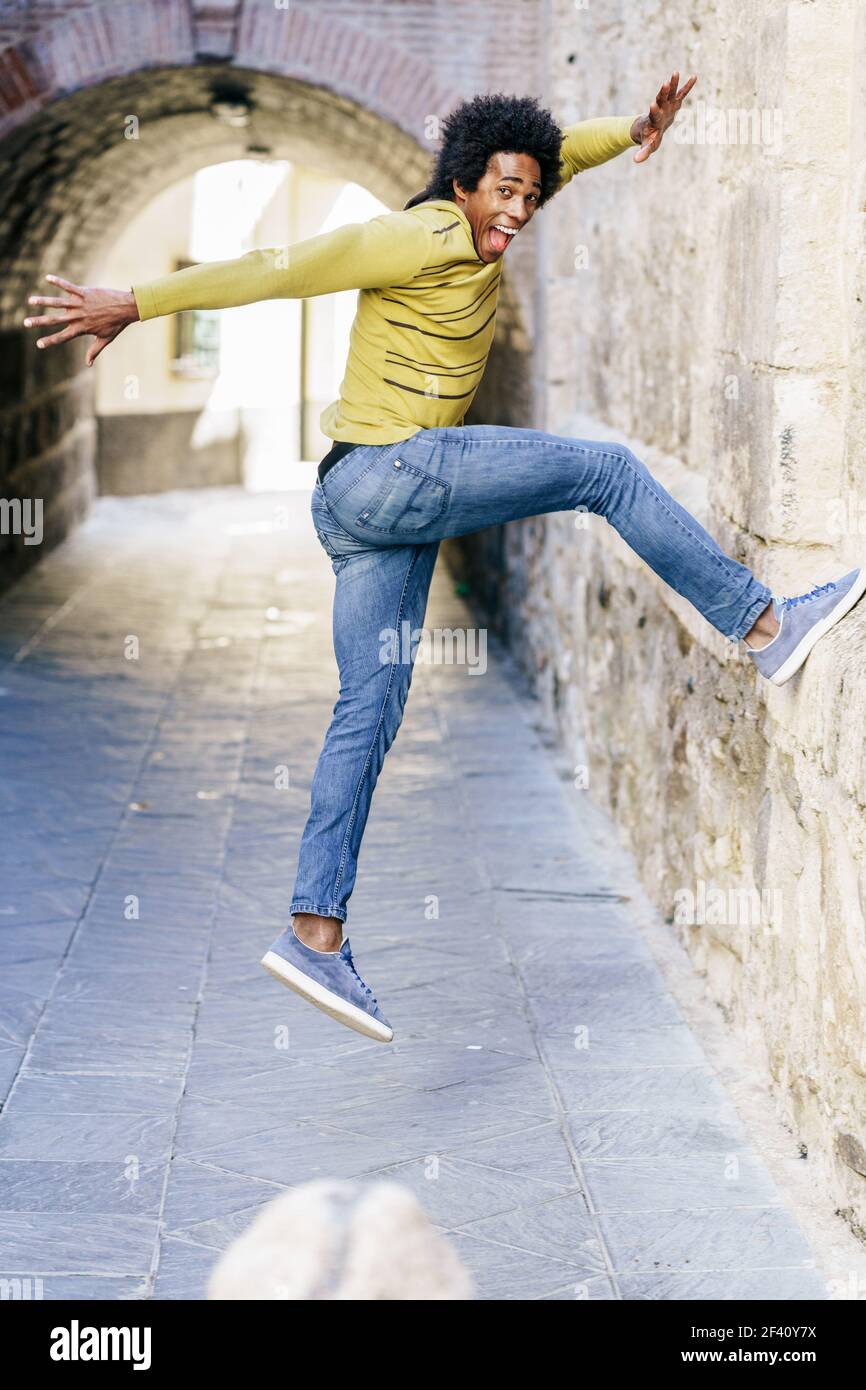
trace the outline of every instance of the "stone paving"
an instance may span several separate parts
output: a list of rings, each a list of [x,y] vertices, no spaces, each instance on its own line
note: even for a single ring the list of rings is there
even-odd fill
[[[472,1269],[480,1299],[605,1299],[826,1298],[826,1285],[805,1237],[756,1152],[725,1090],[671,996],[623,897],[590,850],[581,823],[599,815],[562,775],[533,725],[533,709],[491,641],[484,675],[451,665],[419,665],[404,724],[375,796],[350,923],[356,959],[396,1030],[391,1047],[366,1042],[282,991],[257,962],[283,924],[313,765],[336,692],[329,631],[331,568],[312,535],[303,492],[256,497],[229,490],[100,501],[90,521],[0,602],[2,878],[0,894],[0,1277],[41,1278],[45,1298],[200,1299],[217,1254],[279,1190],[317,1176],[389,1175],[411,1188]],[[472,620],[440,564],[427,627],[464,627]]]

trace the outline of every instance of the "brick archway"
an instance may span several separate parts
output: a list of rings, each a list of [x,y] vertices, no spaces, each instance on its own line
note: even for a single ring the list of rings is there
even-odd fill
[[[15,575],[84,516],[95,494],[93,376],[83,368],[84,344],[74,343],[62,353],[39,353],[20,321],[27,296],[49,269],[81,279],[107,239],[164,187],[201,167],[257,152],[318,167],[366,186],[389,207],[399,208],[425,181],[433,148],[431,129],[464,95],[418,52],[373,28],[368,34],[334,10],[352,10],[348,0],[331,0],[317,11],[301,0],[282,10],[268,0],[226,0],[206,5],[190,0],[61,0],[51,7],[52,28],[41,27],[37,10],[0,25],[0,180],[0,353],[5,361],[0,377],[0,491],[7,497],[42,497],[45,510],[45,548],[22,547],[14,537],[0,536],[0,582]],[[500,303],[498,341],[475,409],[487,420],[527,419],[531,374],[524,363],[528,345],[514,291],[505,285]],[[251,110],[248,127],[238,130],[215,118],[215,100],[241,96]],[[130,114],[138,121],[138,139],[125,136]]]
[[[10,230],[0,240],[6,269],[0,289],[0,310],[4,327],[16,325],[21,304],[38,276],[51,268],[76,278],[107,238],[163,188],[203,166],[253,154],[325,168],[334,175],[362,183],[388,206],[397,208],[424,182],[430,155],[413,138],[347,97],[336,97],[325,88],[248,69],[215,72],[208,66],[175,66],[139,70],[83,88],[53,102],[0,144],[0,222]],[[249,125],[239,130],[217,121],[211,113],[212,101],[225,95],[242,98],[251,105]],[[135,139],[126,136],[130,115],[136,119]]]
[[[112,0],[111,4],[67,0],[65,22],[48,27],[37,13],[11,16],[0,33],[7,45],[0,54],[0,140],[61,96],[140,70],[201,64],[267,73],[312,84],[348,98],[418,139],[430,113],[446,114],[463,93],[440,80],[435,68],[376,29],[366,32],[327,11],[315,11],[293,0],[284,7],[262,0],[225,0],[221,3],[199,3],[195,0]],[[63,7],[52,6],[52,18]]]
[[[15,323],[25,283],[38,274],[45,255],[62,257],[72,272],[100,236],[172,180],[208,162],[243,156],[253,143],[279,157],[326,165],[335,172],[364,182],[388,205],[397,206],[422,183],[433,147],[426,135],[463,95],[438,77],[434,67],[380,32],[367,33],[330,12],[309,9],[293,0],[285,9],[264,0],[234,0],[205,4],[190,0],[63,0],[52,8],[53,25],[40,22],[39,11],[14,15],[0,36],[0,175],[0,254],[5,265],[0,312],[3,327]],[[253,104],[252,130],[248,136],[217,125],[208,110],[219,94],[240,94]],[[124,122],[132,114],[142,131],[136,142],[125,138]],[[55,11],[65,9],[68,17],[58,24]]]

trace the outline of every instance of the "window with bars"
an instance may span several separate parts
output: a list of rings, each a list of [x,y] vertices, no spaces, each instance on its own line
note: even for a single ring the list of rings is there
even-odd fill
[[[175,334],[172,370],[180,374],[198,377],[213,377],[218,374],[220,350],[220,316],[217,310],[185,310],[175,315]],[[174,264],[177,271],[197,263],[186,260],[179,260]]]

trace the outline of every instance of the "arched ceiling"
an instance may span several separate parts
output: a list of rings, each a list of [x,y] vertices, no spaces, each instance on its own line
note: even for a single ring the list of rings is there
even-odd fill
[[[26,296],[48,269],[76,278],[104,241],[167,185],[208,164],[250,156],[293,160],[364,185],[388,207],[398,208],[426,182],[430,158],[410,135],[345,97],[301,81],[262,73],[194,66],[153,69],[110,80],[56,100],[7,137],[0,147],[0,311],[4,327],[18,323]],[[212,103],[229,98],[246,102],[251,110],[247,126],[235,128],[214,116]],[[132,115],[137,123],[137,138],[126,137]]]

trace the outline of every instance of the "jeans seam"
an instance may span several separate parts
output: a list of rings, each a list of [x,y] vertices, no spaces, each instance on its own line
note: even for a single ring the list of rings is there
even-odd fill
[[[627,453],[605,452],[602,457],[623,462],[628,466],[633,477],[639,481],[656,502],[685,535],[698,544],[705,556],[723,570],[727,578],[732,579],[736,577],[729,569],[728,556],[716,554],[706,546],[702,539],[694,534],[668,506],[647,481],[641,472],[631,461]]]
[[[363,785],[368,773],[376,743],[383,723],[387,706],[394,684],[394,676],[397,664],[396,656],[391,662],[388,684],[384,693],[377,721],[358,781],[341,850],[335,887],[335,896],[337,896],[342,883],[352,830],[357,816],[357,810]],[[410,578],[420,552],[417,548],[407,568],[398,605],[394,628],[398,632]]]
[[[322,495],[321,502],[329,517],[337,529],[350,540],[355,540],[336,518],[333,513],[323,490]]]
[[[317,538],[325,553],[330,558],[334,573],[338,574],[348,561],[350,556],[339,551],[316,523],[313,516],[313,525]],[[343,537],[356,544],[357,542],[334,517],[327,503],[321,484],[318,484],[320,495],[319,501],[332,523]]]
[[[486,439],[475,439],[469,437],[456,440],[447,440],[443,442],[458,444],[463,448],[492,446],[497,449],[514,447],[525,448],[532,442],[524,438],[512,440]],[[580,448],[583,453],[613,458],[619,456],[604,449],[594,448],[588,448],[575,441],[564,439],[560,441],[546,437],[543,448],[562,448],[569,449]]]

